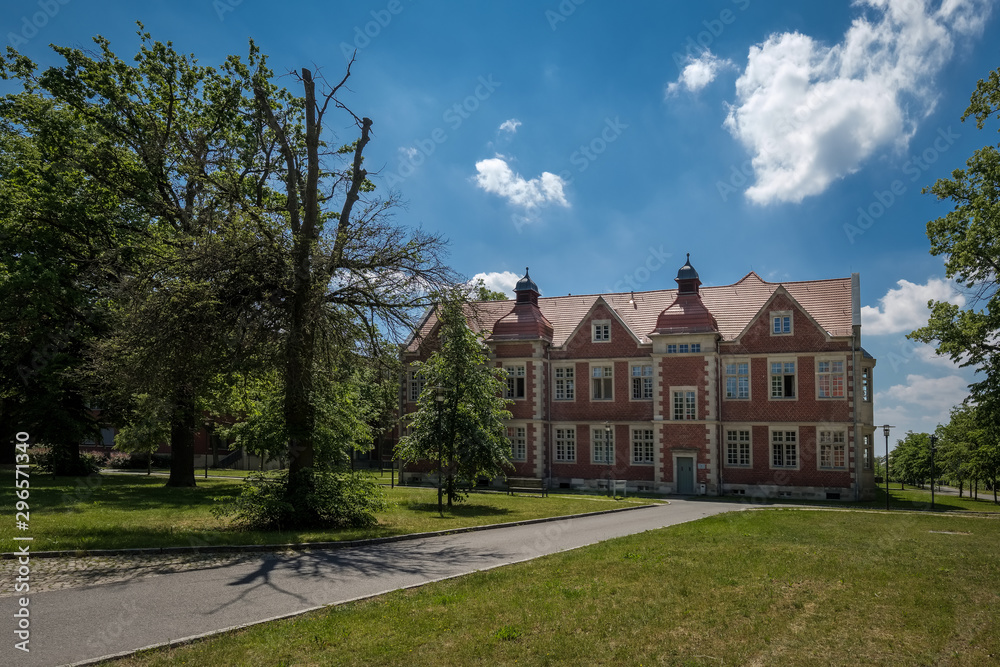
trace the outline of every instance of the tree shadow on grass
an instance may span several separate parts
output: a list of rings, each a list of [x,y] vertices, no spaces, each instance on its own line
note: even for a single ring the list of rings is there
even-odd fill
[[[444,506],[445,518],[449,516],[456,517],[469,518],[489,516],[502,516],[512,514],[511,510],[492,506],[478,505],[467,505],[459,503],[450,507]],[[415,512],[438,513],[438,506],[436,502],[430,503],[420,503],[410,502],[405,506],[409,509]]]

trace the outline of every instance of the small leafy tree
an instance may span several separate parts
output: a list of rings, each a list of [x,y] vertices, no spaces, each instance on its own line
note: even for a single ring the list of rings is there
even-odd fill
[[[155,397],[148,394],[142,394],[134,397],[133,409],[127,422],[120,428],[115,440],[115,449],[132,454],[146,454],[147,472],[151,469],[152,454],[164,443],[169,442],[170,434],[169,408]]]
[[[438,307],[440,322],[440,349],[424,362],[415,365],[425,384],[417,402],[418,408],[411,418],[411,435],[402,438],[397,446],[396,455],[407,460],[425,460],[431,462],[439,477],[439,512],[443,496],[446,492],[449,507],[463,496],[456,482],[472,482],[480,476],[494,477],[511,467],[511,452],[504,421],[512,416],[506,408],[511,401],[502,397],[505,380],[504,370],[487,365],[483,333],[477,335],[468,326],[463,291],[456,289],[444,294]]]

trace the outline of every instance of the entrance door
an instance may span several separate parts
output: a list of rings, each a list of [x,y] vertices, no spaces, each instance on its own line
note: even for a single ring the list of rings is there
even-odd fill
[[[677,464],[677,493],[681,495],[694,495],[694,457],[681,456],[676,458]]]

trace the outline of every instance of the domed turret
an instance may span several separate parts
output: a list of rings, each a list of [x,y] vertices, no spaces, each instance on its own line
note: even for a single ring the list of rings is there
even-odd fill
[[[491,338],[496,341],[503,340],[516,340],[539,339],[551,342],[553,334],[553,326],[542,313],[538,306],[539,290],[537,285],[532,281],[526,268],[525,276],[518,281],[515,286],[516,301],[513,310],[494,324]]]
[[[658,316],[656,328],[651,334],[682,334],[712,332],[718,332],[718,324],[714,317],[702,302],[698,289],[701,283],[698,273],[690,264],[690,256],[688,252],[686,264],[680,268],[677,275],[678,293],[673,303]]]
[[[514,288],[517,303],[532,303],[536,305],[540,293],[537,285],[530,277],[527,266],[525,276],[520,279],[516,284]]]
[[[678,284],[679,294],[697,294],[701,282],[698,273],[690,263],[690,253],[687,253],[687,261],[679,270],[675,280]]]

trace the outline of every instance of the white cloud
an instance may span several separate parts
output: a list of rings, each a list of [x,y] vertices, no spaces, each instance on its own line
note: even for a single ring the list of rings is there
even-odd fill
[[[564,190],[565,183],[562,178],[549,172],[543,172],[540,177],[527,180],[512,171],[502,156],[478,161],[475,166],[477,171],[476,184],[485,191],[506,198],[510,204],[530,210],[547,203],[554,203],[567,208],[571,205],[565,197]]]
[[[499,131],[504,131],[508,132],[512,134],[516,133],[518,127],[522,125],[522,122],[516,119],[510,119],[503,122],[499,127]]]
[[[874,403],[876,412],[875,419],[876,423],[889,423],[899,426],[892,435],[902,438],[906,430],[918,432],[931,432],[937,424],[948,422],[951,408],[961,403],[969,394],[967,380],[959,375],[952,375],[936,378],[915,374],[906,376],[906,383],[894,385],[883,392],[875,392]]]
[[[801,33],[772,34],[763,44],[751,47],[746,68],[736,83],[737,102],[731,106],[724,126],[750,150],[756,181],[745,193],[754,203],[800,202],[803,198],[823,192],[833,181],[856,171],[878,149],[892,145],[902,149],[908,142],[920,117],[932,110],[936,97],[931,81],[949,59],[957,40],[981,34],[993,0],[945,0],[937,10],[927,6],[926,0],[858,0],[855,4],[872,10],[873,19],[863,16],[856,18],[840,43],[828,47]]]
[[[499,272],[479,273],[473,276],[470,283],[474,284],[481,278],[488,289],[508,294],[513,299],[515,295],[513,289],[520,277],[520,276],[508,270],[503,272]]]
[[[926,325],[930,312],[926,304],[931,300],[951,302],[961,307],[965,305],[965,298],[957,292],[953,284],[943,279],[931,278],[923,286],[904,280],[897,281],[898,289],[891,289],[879,300],[879,307],[863,306],[861,310],[863,330],[866,334],[877,335],[907,332]]]
[[[666,97],[675,96],[681,88],[685,88],[690,92],[698,92],[714,80],[720,70],[725,67],[733,67],[733,61],[720,59],[707,50],[698,57],[687,55],[686,64],[677,81],[668,84],[666,90]]]
[[[952,361],[949,355],[937,355],[935,346],[928,344],[918,344],[914,350],[914,356],[922,362],[935,366],[956,370],[960,368],[959,363]]]

